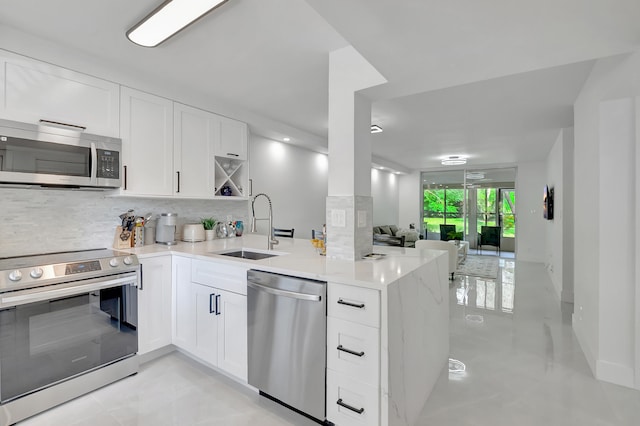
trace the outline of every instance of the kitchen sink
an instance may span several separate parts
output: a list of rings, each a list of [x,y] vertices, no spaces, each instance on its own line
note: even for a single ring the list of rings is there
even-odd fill
[[[213,254],[221,255],[252,260],[260,260],[277,256],[281,255],[282,253],[257,251],[244,249],[235,249],[233,250],[228,250],[220,252],[213,252]]]

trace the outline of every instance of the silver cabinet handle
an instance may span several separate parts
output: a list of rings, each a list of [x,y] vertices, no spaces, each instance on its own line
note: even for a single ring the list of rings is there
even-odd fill
[[[125,165],[123,166],[124,172],[124,190],[127,190],[127,165]]]
[[[365,304],[363,303],[357,304],[349,302],[344,301],[343,299],[339,299],[336,303],[344,305],[361,309],[365,307]]]
[[[221,313],[219,309],[220,294],[217,294],[215,297],[215,315],[220,315]]]
[[[340,344],[337,348],[337,350],[345,352],[356,356],[360,357],[364,356],[365,352],[363,351],[358,352],[345,348],[341,345]]]
[[[275,295],[304,300],[313,301],[321,301],[321,296],[317,295],[308,294],[288,291],[276,289],[269,287],[264,286],[247,280],[247,285],[257,290],[266,292]]]
[[[228,156],[239,157],[239,154],[231,153],[227,153]]]
[[[86,130],[86,126],[84,126],[54,121],[44,119],[40,119],[39,122],[45,124],[45,125],[50,124],[56,126],[64,126],[72,129],[75,130],[85,131]]]
[[[180,171],[175,172],[177,173],[177,191],[175,192],[179,193],[180,191]]]
[[[364,408],[360,408],[358,409],[343,402],[342,398],[338,399],[336,403],[341,406],[354,412],[358,414],[362,414],[364,412]]]

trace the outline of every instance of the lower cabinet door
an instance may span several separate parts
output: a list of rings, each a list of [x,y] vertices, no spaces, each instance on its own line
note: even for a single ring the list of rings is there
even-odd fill
[[[213,288],[193,283],[192,287],[195,298],[195,343],[193,351],[195,355],[214,366],[217,366],[218,319],[216,312],[216,298],[217,290]]]
[[[218,289],[214,289],[219,297],[217,308],[218,318],[218,368],[219,368],[246,382],[248,361],[247,356],[247,297],[242,295]]]
[[[141,259],[142,269],[142,282],[138,292],[138,324],[139,354],[143,354],[171,344],[171,272],[172,266],[171,255]]]
[[[358,425],[373,426],[380,424],[379,405],[379,392],[377,388],[358,381],[349,377],[344,374],[327,369],[327,419],[337,425],[344,426]]]

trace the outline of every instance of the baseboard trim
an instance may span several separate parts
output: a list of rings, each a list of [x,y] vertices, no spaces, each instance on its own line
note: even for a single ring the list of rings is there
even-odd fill
[[[598,360],[596,364],[596,379],[627,387],[634,388],[634,369],[631,367],[602,360]]]

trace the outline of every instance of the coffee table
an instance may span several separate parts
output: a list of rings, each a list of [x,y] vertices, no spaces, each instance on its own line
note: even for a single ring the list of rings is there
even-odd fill
[[[458,265],[463,262],[466,258],[468,253],[469,246],[469,242],[465,241],[449,240],[448,242],[457,246],[458,257],[457,261]]]

